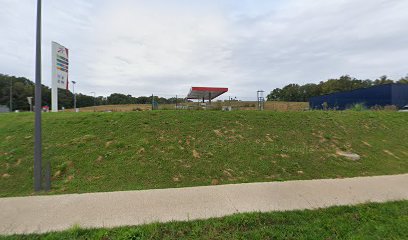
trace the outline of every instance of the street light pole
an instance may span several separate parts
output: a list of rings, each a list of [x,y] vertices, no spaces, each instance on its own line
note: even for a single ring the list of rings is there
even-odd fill
[[[74,102],[74,111],[75,113],[77,108],[76,105],[76,98],[75,89],[75,85],[77,82],[76,81],[72,81],[73,87]]]
[[[34,156],[34,188],[35,192],[41,191],[42,161],[42,128],[41,123],[42,119],[41,112],[42,99],[41,86],[41,28],[41,10],[42,2],[41,0],[37,0],[37,20],[36,43],[36,56],[35,79],[35,133]]]

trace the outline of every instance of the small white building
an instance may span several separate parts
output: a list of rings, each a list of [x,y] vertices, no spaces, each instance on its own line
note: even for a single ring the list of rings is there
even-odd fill
[[[6,113],[10,112],[10,111],[9,107],[4,105],[0,105],[0,113]]]

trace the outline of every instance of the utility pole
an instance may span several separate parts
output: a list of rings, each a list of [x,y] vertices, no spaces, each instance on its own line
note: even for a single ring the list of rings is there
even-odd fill
[[[10,78],[10,112],[14,111],[13,110],[13,104],[12,106],[13,97],[13,93],[12,88],[13,84],[12,86],[13,81],[12,83],[12,78]]]
[[[42,2],[41,0],[37,0],[37,20],[36,43],[36,56],[35,79],[35,133],[34,156],[34,188],[35,192],[39,192],[42,188],[41,184],[42,170],[42,124],[41,107],[42,103],[41,74],[41,10]]]
[[[155,110],[154,107],[154,94],[152,94],[152,111]]]
[[[74,81],[71,81],[73,85],[73,89],[74,101],[74,112],[78,111],[75,109],[77,109],[76,104],[76,99],[75,88],[75,84],[78,82]]]

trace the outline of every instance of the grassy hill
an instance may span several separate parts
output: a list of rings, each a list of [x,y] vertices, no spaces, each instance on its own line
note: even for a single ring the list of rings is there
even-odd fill
[[[145,112],[111,113],[48,113],[43,115],[43,158],[52,160],[53,187],[51,194],[130,190],[179,187],[266,181],[279,181],[301,179],[335,178],[361,176],[408,173],[408,114],[392,112],[322,112],[318,111],[302,112],[267,112],[245,111],[229,112],[207,111],[150,111]],[[0,115],[0,197],[32,195],[33,129],[34,115],[29,113]],[[356,161],[340,156],[339,152],[348,152],[361,155],[361,159]]]
[[[117,112],[121,112],[144,111],[151,110],[151,104],[129,104],[127,105],[104,105],[93,107],[87,107],[79,109],[82,112],[104,112],[108,111]],[[287,102],[271,101],[267,101],[264,106],[265,110],[270,111],[303,111],[309,108],[309,102]],[[235,109],[244,110],[258,110],[257,106],[257,102],[245,101],[234,101],[230,102],[226,101],[227,102],[214,102],[212,106],[220,109],[224,106],[230,106]],[[176,107],[175,104],[159,104],[159,110],[175,110]],[[178,104],[180,106],[185,106],[183,107],[192,106],[197,106],[197,102],[191,102],[187,103],[183,102]],[[74,109],[68,109],[69,112],[74,112]]]

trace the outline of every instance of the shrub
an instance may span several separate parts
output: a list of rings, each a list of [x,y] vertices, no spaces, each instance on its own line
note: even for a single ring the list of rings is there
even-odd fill
[[[398,110],[397,106],[393,105],[388,105],[384,107],[384,110],[387,111],[397,111]]]
[[[326,102],[325,101],[322,105],[323,110],[327,111],[328,109],[328,103]]]
[[[362,103],[357,103],[353,105],[352,106],[350,109],[350,110],[355,111],[362,111],[367,110],[366,106]]]
[[[374,105],[376,106],[371,107],[371,110],[377,111],[381,111],[384,110],[384,107],[379,105]]]

